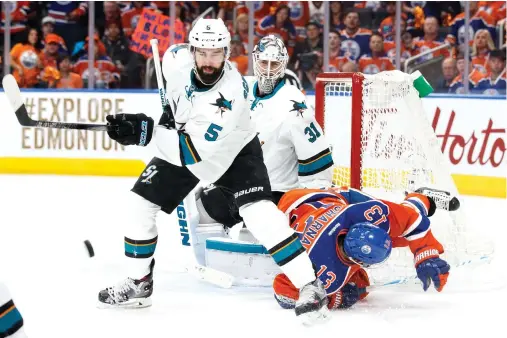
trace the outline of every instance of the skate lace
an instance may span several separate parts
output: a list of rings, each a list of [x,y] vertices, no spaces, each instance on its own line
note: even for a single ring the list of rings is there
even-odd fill
[[[124,297],[126,293],[130,290],[134,290],[139,293],[139,286],[135,284],[134,280],[130,278],[127,278],[127,279],[123,281],[108,289],[108,294],[117,302],[123,300]]]

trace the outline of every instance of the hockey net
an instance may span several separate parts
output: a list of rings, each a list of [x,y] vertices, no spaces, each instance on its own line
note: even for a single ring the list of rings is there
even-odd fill
[[[402,201],[406,193],[421,187],[428,187],[447,191],[456,196],[462,202],[448,168],[448,163],[441,151],[435,134],[426,115],[410,75],[397,71],[391,71],[372,75],[364,75],[360,73],[322,73],[317,76],[315,111],[317,120],[322,127],[331,146],[335,165],[333,175],[333,183],[338,186],[348,186],[362,190],[376,197],[398,202]],[[437,239],[444,245],[445,250],[444,257],[452,267],[486,261],[492,257],[493,247],[491,243],[480,239],[476,234],[471,234],[465,223],[463,202],[462,207],[454,212],[438,210],[432,218],[432,231]],[[368,271],[374,284],[383,284],[410,280],[416,282],[413,256],[408,248],[396,248],[386,263]]]

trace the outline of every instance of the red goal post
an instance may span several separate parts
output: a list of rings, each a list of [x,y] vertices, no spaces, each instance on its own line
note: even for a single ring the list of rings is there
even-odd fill
[[[378,198],[401,202],[406,193],[422,187],[428,187],[446,191],[461,200],[451,175],[449,161],[443,155],[438,141],[410,75],[399,71],[390,71],[368,76],[360,73],[321,73],[316,77],[315,104],[315,114],[317,122],[321,125],[332,150],[334,163],[333,176],[333,183],[338,186],[348,186],[365,191]],[[443,257],[453,266],[461,266],[480,261],[490,261],[495,247],[467,225],[465,212],[466,203],[457,211],[439,210],[431,219],[433,235],[444,245],[445,251]],[[381,284],[396,280],[404,280],[414,275],[413,256],[408,248],[400,248],[393,251],[389,260],[383,266],[367,271],[375,284]]]
[[[350,84],[352,106],[351,113],[351,141],[350,164],[350,187],[358,189],[361,189],[361,152],[352,150],[361,148],[362,105],[362,88],[364,77],[362,73],[351,73],[345,72],[343,73],[319,73],[316,79],[315,98],[315,116],[317,121],[325,132],[326,127],[325,122],[325,88],[328,83],[341,80],[346,86],[350,80]]]

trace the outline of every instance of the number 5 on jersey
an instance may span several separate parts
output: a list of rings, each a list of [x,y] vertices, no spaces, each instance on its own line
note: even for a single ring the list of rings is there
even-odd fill
[[[218,136],[218,132],[222,130],[223,128],[213,123],[208,127],[208,128],[205,134],[205,139],[208,141],[216,141],[219,135]]]

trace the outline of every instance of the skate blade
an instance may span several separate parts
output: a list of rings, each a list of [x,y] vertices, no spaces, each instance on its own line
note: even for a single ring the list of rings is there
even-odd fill
[[[123,303],[113,304],[104,303],[99,301],[97,303],[97,308],[102,309],[136,309],[148,307],[152,305],[152,303],[151,298],[139,298],[137,299],[128,301]]]
[[[331,315],[330,311],[325,304],[322,308],[317,311],[308,312],[300,315],[298,316],[301,322],[304,326],[312,326],[326,321],[330,319]]]

